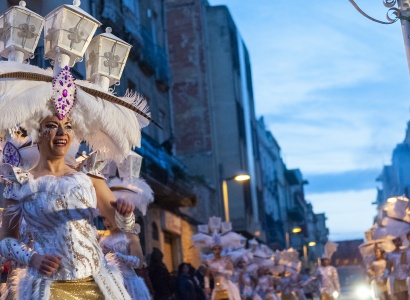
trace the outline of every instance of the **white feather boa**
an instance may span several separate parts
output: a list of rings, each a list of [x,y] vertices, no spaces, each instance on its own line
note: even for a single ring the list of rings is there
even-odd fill
[[[129,109],[94,96],[81,89],[82,86],[105,92],[99,86],[86,81],[77,80],[76,103],[70,115],[77,140],[85,140],[91,148],[99,150],[103,159],[111,159],[118,162],[122,161],[133,147],[141,147],[141,128],[149,124],[146,120]],[[17,79],[0,79],[0,130],[8,129],[16,125],[20,125],[27,130],[34,143],[38,138],[39,123],[46,117],[52,115],[55,111],[51,99],[53,95],[52,82]],[[0,66],[0,75],[13,72],[26,72],[53,77],[52,70],[45,70],[31,65],[5,61],[1,61]],[[138,107],[149,115],[146,102],[138,94],[128,93],[121,99]]]

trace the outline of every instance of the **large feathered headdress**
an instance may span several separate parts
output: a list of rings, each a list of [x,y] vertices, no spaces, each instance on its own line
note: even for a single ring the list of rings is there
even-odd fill
[[[35,143],[40,121],[49,115],[56,115],[61,119],[67,116],[71,118],[74,131],[78,140],[87,142],[90,147],[100,152],[101,157],[120,161],[125,158],[133,147],[139,147],[141,138],[140,129],[148,125],[151,119],[146,100],[134,92],[127,92],[124,97],[117,97],[108,87],[119,80],[131,46],[113,35],[110,30],[91,39],[99,25],[98,21],[79,8],[79,1],[75,0],[73,5],[63,5],[47,15],[45,21],[45,57],[54,61],[54,70],[42,69],[22,62],[33,53],[44,23],[41,17],[25,8],[24,1],[7,11],[0,19],[3,26],[0,30],[0,36],[3,42],[0,46],[0,55],[10,60],[0,62],[0,132],[19,125],[26,130]],[[75,80],[69,68],[82,58],[87,49],[87,80]],[[17,39],[25,39],[25,44]]]
[[[243,237],[239,234],[232,231],[232,224],[229,222],[221,222],[221,217],[210,217],[207,225],[198,225],[199,232],[192,237],[193,242],[195,247],[199,249],[202,252],[209,252],[210,248],[214,245],[218,245],[225,249],[229,248],[230,249],[243,248]]]

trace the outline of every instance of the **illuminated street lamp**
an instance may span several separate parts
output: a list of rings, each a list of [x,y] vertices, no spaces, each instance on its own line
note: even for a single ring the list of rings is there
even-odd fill
[[[296,234],[300,233],[301,231],[302,233],[302,228],[297,226],[298,227],[294,227],[291,229],[291,233]],[[286,235],[286,247],[289,248],[290,246],[290,234],[287,230]]]
[[[0,16],[0,55],[10,61],[22,62],[32,57],[40,37],[44,24],[44,19],[39,15],[26,8],[26,4],[25,1],[20,1],[18,6],[14,6],[7,10],[4,14]]]
[[[410,71],[410,8],[410,0],[384,0],[383,2],[384,6],[388,8],[386,16],[387,22],[378,20],[368,15],[356,4],[354,0],[349,0],[351,4],[355,7],[357,11],[367,18],[375,22],[382,24],[392,24],[399,20],[400,20],[404,42],[407,59],[409,69]]]
[[[393,203],[397,202],[397,198],[395,197],[391,197],[387,199],[388,204],[389,203]]]
[[[244,172],[238,172],[236,175],[222,180],[223,203],[224,205],[225,222],[230,222],[229,207],[228,189],[227,182],[233,180],[239,182],[247,181],[250,180],[250,175]]]

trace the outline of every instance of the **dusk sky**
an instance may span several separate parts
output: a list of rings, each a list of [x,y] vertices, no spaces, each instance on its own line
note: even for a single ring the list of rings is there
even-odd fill
[[[250,53],[252,65],[254,91],[257,117],[264,115],[265,123],[277,140],[282,150],[282,157],[289,169],[299,168],[309,183],[306,187],[306,199],[312,203],[316,213],[325,212],[328,218],[327,223],[330,230],[330,239],[337,240],[364,238],[364,231],[371,227],[376,210],[371,203],[375,201],[377,184],[375,180],[384,165],[391,163],[391,153],[395,146],[403,141],[409,117],[410,97],[410,78],[400,24],[384,25],[370,21],[357,12],[348,0],[326,2],[320,1],[256,0],[209,0],[211,5],[227,5]],[[370,16],[384,21],[387,10],[381,1],[356,0],[357,4]]]

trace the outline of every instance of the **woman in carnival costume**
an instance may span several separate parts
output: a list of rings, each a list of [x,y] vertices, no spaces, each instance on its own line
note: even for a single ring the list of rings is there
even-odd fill
[[[248,268],[252,263],[254,258],[253,255],[252,250],[245,248],[247,240],[245,237],[242,237],[243,241],[241,247],[234,249],[232,249],[225,254],[228,256],[232,262],[234,266],[235,271],[233,277],[230,279],[239,287],[240,295],[243,300],[253,299],[254,296],[255,280],[251,275],[252,272],[249,271]]]
[[[221,223],[221,218],[215,217],[211,217],[209,221],[208,225],[198,225],[200,233],[194,235],[192,239],[195,246],[203,253],[209,252],[209,248],[213,254],[206,259],[207,271],[205,277],[205,290],[208,295],[210,295],[212,300],[241,300],[241,298],[238,287],[231,281],[234,271],[233,265],[230,259],[226,256],[222,256],[222,251],[225,250],[241,247],[243,238],[242,236],[232,231],[231,223],[227,222]],[[210,279],[212,278],[214,282],[214,287],[211,292]]]
[[[239,261],[236,267],[236,275],[238,279],[237,280],[239,287],[242,299],[245,300],[253,299],[254,294],[254,290],[255,284],[249,273],[246,268],[246,262],[242,260],[240,261]]]
[[[34,168],[27,171],[10,164],[1,164],[0,171],[6,184],[4,191],[4,200],[5,211],[1,233],[0,254],[27,267],[20,275],[16,292],[17,299],[130,299],[118,269],[108,265],[97,239],[97,233],[93,226],[93,219],[96,215],[97,208],[124,232],[133,230],[135,222],[134,209],[136,204],[115,197],[106,184],[101,173],[103,165],[102,159],[122,161],[133,147],[140,146],[140,129],[150,123],[146,103],[134,94],[128,94],[120,99],[98,84],[74,79],[68,66],[59,65],[64,62],[72,66],[76,60],[66,61],[65,49],[54,46],[55,39],[50,38],[46,42],[52,44],[57,54],[54,72],[19,62],[9,61],[0,61],[0,131],[19,126],[25,130],[39,149],[39,160]],[[90,148],[100,150],[91,155],[75,169],[64,161],[72,141],[86,141]],[[35,245],[31,248],[19,240],[19,229],[22,218],[26,221],[28,230],[32,233]],[[83,56],[89,41],[78,40],[73,32],[68,38],[74,43],[85,43],[84,50],[79,56]],[[78,0],[74,5],[63,6],[77,13],[81,11]],[[110,70],[123,67],[119,63],[110,65]],[[31,53],[22,52],[25,58],[30,57]],[[114,37],[108,31],[105,36]],[[86,15],[89,20],[93,17]]]
[[[115,261],[117,264],[122,274],[126,288],[132,299],[139,300],[147,300],[151,299],[148,289],[143,279],[136,274],[135,269],[139,269],[143,267],[144,261],[142,250],[139,239],[140,226],[136,223],[133,231],[129,232],[124,232],[118,228],[117,223],[111,223],[107,217],[102,216],[105,226],[107,230],[103,232],[100,240],[100,244],[105,255],[108,261]],[[132,152],[128,158],[123,162],[118,165],[119,174],[125,176],[122,178],[115,177],[108,180],[108,185],[116,197],[123,199],[136,204],[142,215],[146,215],[147,207],[153,200],[153,192],[149,185],[135,173],[135,169],[130,171],[130,166],[136,165],[133,162],[138,159],[138,155]],[[114,167],[114,171],[118,170]]]
[[[368,274],[371,279],[371,285],[373,293],[372,292],[373,299],[378,300],[388,300],[387,285],[387,278],[384,277],[386,269],[386,261],[384,258],[384,254],[385,252],[381,249],[376,247],[374,251],[375,259],[376,260],[372,261],[368,269]]]
[[[275,259],[273,251],[265,245],[259,245],[259,243],[255,249],[254,247],[253,255],[254,259],[254,263],[258,266],[257,273],[258,276],[257,283],[255,290],[255,299],[274,300],[278,300],[279,298],[276,293],[276,284],[275,279],[271,271],[275,264]],[[253,241],[254,244],[257,241]]]

